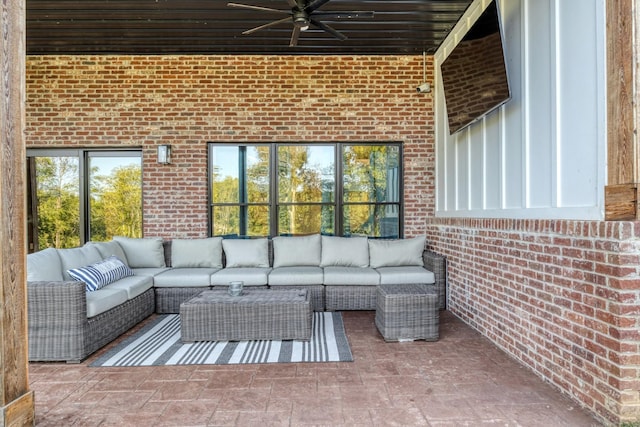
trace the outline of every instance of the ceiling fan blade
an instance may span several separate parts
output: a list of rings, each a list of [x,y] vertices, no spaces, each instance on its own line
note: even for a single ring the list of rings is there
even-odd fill
[[[282,10],[265,7],[259,6],[250,5],[238,3],[229,2],[227,5],[229,7],[241,8],[253,10],[264,11],[270,12],[290,14],[291,12],[288,10]]]
[[[346,40],[347,36],[344,35],[328,25],[314,19],[310,19],[310,21],[313,25],[318,27],[334,36],[336,38],[342,41]]]
[[[291,17],[287,17],[282,19],[274,21],[242,32],[242,34],[246,35],[251,34],[259,30],[271,27],[288,21],[291,21]]]
[[[290,46],[291,47],[297,46],[298,39],[301,31],[301,28],[298,26],[294,26],[294,29],[293,29],[289,47]]]
[[[297,0],[287,0],[288,3],[291,8],[296,8],[300,9],[300,5],[298,4]]]
[[[313,14],[314,17],[324,19],[371,19],[375,16],[373,11],[356,11],[334,12],[324,12],[320,11]]]
[[[329,1],[330,0],[311,0],[304,8],[304,10],[308,13],[310,13],[321,7]]]

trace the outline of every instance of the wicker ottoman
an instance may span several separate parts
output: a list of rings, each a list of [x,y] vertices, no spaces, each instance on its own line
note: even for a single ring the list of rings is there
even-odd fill
[[[375,322],[378,329],[386,341],[398,341],[423,339],[429,341],[436,341],[439,337],[439,312],[437,291],[434,286],[413,284],[401,284],[397,285],[380,285],[377,289],[377,298]]]
[[[211,290],[205,291],[180,305],[181,329],[181,339],[186,342],[223,340],[228,341],[253,340],[309,340],[311,336],[312,308],[309,293],[305,290],[294,289],[286,290],[245,289],[241,296],[230,296],[226,290]]]

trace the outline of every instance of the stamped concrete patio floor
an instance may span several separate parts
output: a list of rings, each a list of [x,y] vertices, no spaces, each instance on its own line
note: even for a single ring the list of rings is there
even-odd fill
[[[88,367],[96,354],[82,364],[30,363],[30,381],[36,400],[36,425],[43,426],[296,426],[302,425],[345,426],[399,425],[404,426],[596,426],[600,424],[585,411],[504,353],[448,312],[441,313],[440,341],[434,342],[385,343],[374,326],[374,312],[344,312],[344,321],[355,362],[251,365],[112,368]]]

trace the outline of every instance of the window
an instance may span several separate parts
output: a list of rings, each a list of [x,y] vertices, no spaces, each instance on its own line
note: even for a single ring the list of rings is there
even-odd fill
[[[402,194],[401,147],[400,143],[376,144],[321,143],[313,144],[255,144],[209,143],[210,208],[211,234],[217,236],[250,236],[301,235],[319,233],[330,235],[357,235],[393,238],[400,237],[402,232]]]
[[[269,146],[215,146],[210,148],[210,171],[212,208],[211,215],[213,219],[213,235],[219,235],[265,236],[269,234],[270,224],[270,173]]]
[[[342,159],[343,175],[343,213],[344,221],[343,226],[344,234],[390,237],[398,237],[400,228],[400,157],[399,146],[377,145],[360,146],[354,145],[349,145],[344,147]]]
[[[277,151],[278,173],[277,179],[278,199],[277,207],[278,213],[278,234],[292,235],[311,234],[320,232],[324,234],[335,234],[335,192],[336,186],[335,147],[326,145],[321,146],[307,145],[279,145]]]
[[[97,241],[109,240],[115,235],[142,237],[141,151],[53,150],[27,150],[28,192],[29,252],[35,251],[49,247],[66,248],[78,246],[90,240]]]

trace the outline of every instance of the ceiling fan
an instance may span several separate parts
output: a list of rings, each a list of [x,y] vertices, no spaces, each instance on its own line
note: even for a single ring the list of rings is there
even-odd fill
[[[274,8],[229,2],[226,6],[288,15],[287,17],[273,21],[263,25],[243,31],[242,34],[251,34],[257,31],[284,23],[289,22],[293,23],[293,30],[290,42],[290,46],[296,46],[301,32],[308,30],[311,25],[319,28],[330,34],[340,40],[346,40],[347,36],[324,23],[321,19],[339,19],[372,18],[374,12],[358,11],[330,12],[316,11],[330,0],[311,0],[307,2],[304,0],[287,0],[291,10],[274,9]]]

